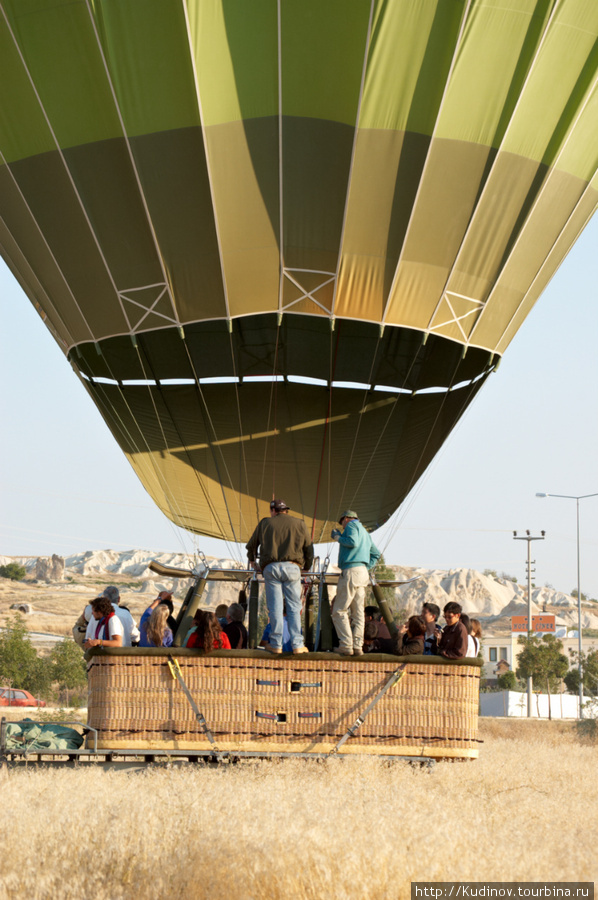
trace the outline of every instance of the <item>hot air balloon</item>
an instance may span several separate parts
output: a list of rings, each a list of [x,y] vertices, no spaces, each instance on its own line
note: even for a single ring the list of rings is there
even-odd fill
[[[196,533],[245,541],[275,493],[308,522],[315,540],[322,540],[343,508],[358,508],[365,527],[378,528],[404,500],[499,360],[539,295],[596,208],[598,140],[598,4],[593,0],[255,0],[77,0],[3,0],[0,4],[0,245],[3,257],[67,356],[153,500],[175,523]]]

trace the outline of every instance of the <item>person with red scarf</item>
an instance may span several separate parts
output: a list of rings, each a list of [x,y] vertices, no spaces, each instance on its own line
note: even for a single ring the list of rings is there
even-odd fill
[[[92,616],[87,628],[84,649],[90,649],[97,646],[104,647],[122,647],[124,630],[121,621],[115,613],[113,606],[109,599],[105,597],[100,597],[93,600],[91,604]]]
[[[203,650],[208,652],[213,649],[225,649],[230,650],[231,646],[227,634],[223,632],[219,622],[214,613],[209,610],[197,610],[193,619],[194,630],[192,629],[188,634],[184,642],[184,647]]]

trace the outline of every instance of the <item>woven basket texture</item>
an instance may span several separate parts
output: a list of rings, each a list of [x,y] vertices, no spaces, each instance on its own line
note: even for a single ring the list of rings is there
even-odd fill
[[[246,742],[249,750],[253,741],[292,748],[294,742],[330,743],[340,739],[384,686],[401,661],[375,662],[325,661],[306,658],[226,658],[202,655],[178,658],[182,676],[216,741]],[[472,666],[454,666],[408,662],[400,681],[381,698],[350,741],[351,745],[400,746],[422,745],[436,748],[477,749],[478,700],[480,668]],[[96,729],[102,742],[130,740],[132,746],[148,742],[205,742],[205,735],[180,684],[172,676],[166,656],[126,656],[94,656],[89,665],[88,725]]]

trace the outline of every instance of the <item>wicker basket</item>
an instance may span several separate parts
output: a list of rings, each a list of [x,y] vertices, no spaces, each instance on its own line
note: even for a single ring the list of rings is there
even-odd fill
[[[218,651],[207,655],[193,650],[146,650],[126,648],[115,650],[94,650],[89,653],[88,724],[99,732],[99,749],[150,749],[202,751],[212,749],[179,682],[173,676],[168,659],[178,661],[181,674],[221,751],[329,753],[401,664],[406,663],[402,678],[376,704],[354,736],[343,745],[342,752],[410,756],[475,758],[478,754],[477,725],[480,664],[477,660],[444,661],[436,657],[399,658],[381,654],[350,658],[324,654],[269,656],[259,651]]]

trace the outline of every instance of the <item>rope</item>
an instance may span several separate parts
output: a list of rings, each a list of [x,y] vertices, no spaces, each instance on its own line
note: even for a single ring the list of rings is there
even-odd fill
[[[346,741],[355,734],[364,722],[371,709],[379,702],[389,689],[399,682],[404,676],[407,663],[402,663],[389,677],[377,695],[373,698],[365,709],[357,718],[352,726],[350,726],[346,732],[328,754],[329,757],[335,755]]]
[[[148,381],[146,369],[141,354],[140,345],[144,352],[149,369],[154,380],[159,383],[145,349],[142,336],[140,334],[136,348],[137,356],[146,381]],[[148,391],[160,429],[163,441],[170,454],[171,451],[162,426],[162,422],[152,393],[152,387],[148,385]],[[161,398],[172,425],[178,436],[181,448],[185,448],[185,443],[173,417],[167,402],[163,391],[161,391]],[[193,465],[187,451],[185,449],[189,462],[190,466],[203,493],[209,507],[210,501],[199,474]],[[180,496],[186,496],[182,486],[177,477]],[[189,511],[187,508],[187,518],[192,518]],[[217,520],[215,510],[211,510]]]
[[[168,484],[159,469],[154,462],[150,447],[131,408],[122,386],[112,370],[107,358],[103,356],[104,361],[109,373],[118,386],[119,392],[132,420],[137,427],[141,441],[141,445],[136,441],[126,424],[112,406],[103,385],[97,382],[93,383],[98,395],[104,398],[106,411],[116,428],[136,452],[142,453],[144,445],[157,482],[165,496],[173,515],[178,515],[183,518],[182,511],[171,494]]]
[[[113,428],[123,436],[137,453],[143,453],[143,447],[139,445],[122,419],[111,406],[109,398],[105,394],[103,385],[95,383],[95,386],[99,395],[104,396],[106,414],[113,424]],[[129,407],[130,413],[143,440],[149,461],[159,487],[163,492],[169,507],[173,515],[177,515],[175,499],[171,494],[167,483],[163,478],[162,474],[153,461],[150,449],[145,439],[137,421]],[[178,538],[181,544],[184,553],[188,552],[179,531]],[[121,388],[119,389],[128,408],[128,403]],[[165,516],[172,526],[173,522]]]
[[[396,512],[398,513],[396,521],[391,528],[382,549],[384,552],[395,535],[400,525],[405,518],[412,507],[428,479],[430,478],[432,467],[430,466],[426,471],[425,475],[419,482],[417,490],[410,499],[409,503],[405,509],[401,508]],[[476,388],[472,384],[465,397],[455,424],[459,421],[470,401],[470,398]],[[448,390],[431,430],[430,435],[442,410],[445,401],[448,396]],[[421,459],[427,445],[427,441],[419,458],[418,464]],[[454,372],[452,380],[454,380],[457,371]],[[413,489],[409,486],[408,495]],[[437,462],[437,456],[433,462]]]
[[[419,456],[415,471],[421,460],[447,399],[461,363],[461,359],[459,359],[451,376],[448,386],[429,432],[425,443]],[[355,492],[354,497],[359,490],[367,472],[373,461],[378,448],[393,415],[397,408],[398,402],[398,397],[393,404],[373,451]],[[421,346],[414,357],[406,377],[407,378],[422,348]],[[413,483],[413,476],[408,490],[410,491]]]
[[[354,439],[348,464],[346,470],[345,478],[340,497],[344,497],[348,479],[356,447],[367,398],[370,392],[369,387],[364,393],[363,399],[358,418]],[[374,354],[372,360],[368,377],[368,384],[371,385],[377,356],[381,340],[381,334],[379,334],[374,350]]]
[[[249,492],[249,481],[245,448],[245,443],[243,439],[244,435],[242,422],[241,409],[238,381],[235,381],[235,390],[239,428],[241,439],[240,443],[241,449],[241,456],[240,465],[242,464],[244,470],[246,491],[247,495]],[[238,379],[232,336],[232,332],[229,332],[229,341],[233,371],[233,375]],[[240,528],[242,523],[242,515],[240,512]],[[240,494],[241,492],[241,478],[240,480]],[[257,499],[256,501],[256,515],[257,513]],[[239,505],[241,508],[241,501]]]
[[[271,430],[272,411],[274,406],[274,428],[276,428],[276,406],[275,402],[277,383],[276,379],[278,363],[278,353],[280,333],[280,323],[277,322],[277,326],[273,368],[272,375],[273,379],[271,388],[266,429],[267,435],[265,438],[264,453],[259,495],[263,497],[264,493],[264,487],[266,466],[268,450],[268,434]],[[275,499],[275,476],[276,450],[275,448],[274,457],[273,472],[272,499]],[[256,497],[256,519],[259,519],[258,505]]]
[[[183,343],[196,385],[197,391],[203,405],[203,408],[213,435],[213,440],[208,442],[210,447],[216,471],[221,488],[222,495],[228,519],[235,542],[239,543],[237,537],[225,491],[215,450],[215,445],[218,440],[216,430],[205,399],[193,360],[185,339],[183,338]],[[220,450],[222,462],[231,490],[234,490],[233,483],[226,462],[224,455]],[[238,503],[240,517],[240,521],[243,521],[241,504],[239,498]],[[230,543],[223,537],[231,553]],[[238,549],[230,554],[234,556],[235,552],[240,553]]]
[[[336,345],[333,360],[332,355],[332,331],[330,337],[330,356],[331,360],[329,389],[328,406],[324,430],[320,463],[314,505],[314,509],[311,532],[312,542],[314,538],[318,502],[323,466],[325,449],[332,404],[332,383],[337,360],[340,331],[340,324],[337,329]]]

